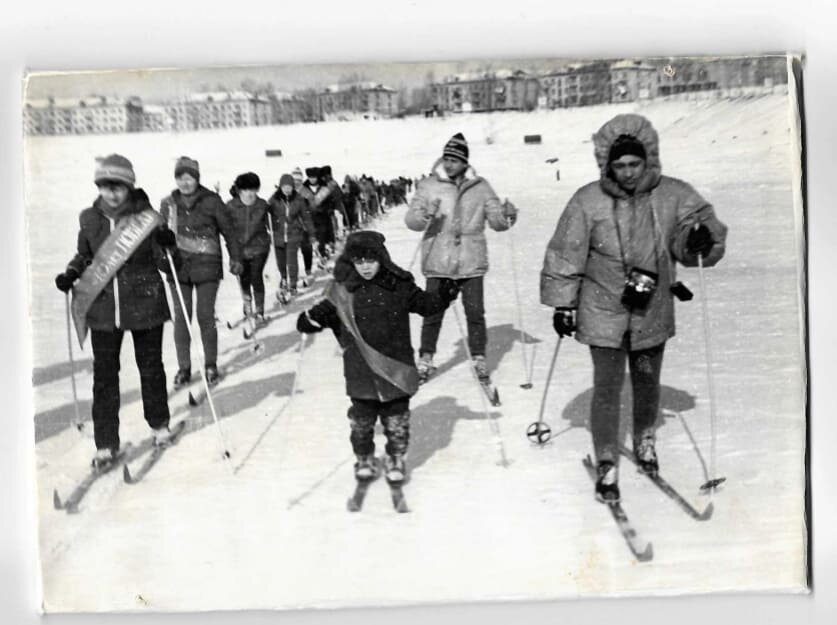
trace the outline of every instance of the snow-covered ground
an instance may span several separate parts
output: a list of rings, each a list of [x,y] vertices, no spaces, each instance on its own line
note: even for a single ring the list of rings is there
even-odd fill
[[[49,611],[274,608],[569,597],[592,595],[805,589],[804,473],[805,406],[798,244],[791,173],[792,141],[787,98],[772,96],[738,101],[660,102],[530,113],[288,126],[174,135],[28,138],[26,142],[30,293],[41,554],[45,608]],[[227,189],[238,172],[257,171],[267,196],[280,176],[297,166],[331,164],[339,180],[345,173],[415,177],[426,171],[454,131],[466,134],[476,170],[522,210],[514,230],[489,236],[491,268],[485,284],[490,363],[504,404],[485,418],[482,399],[467,368],[456,320],[448,311],[439,344],[440,375],[422,388],[412,401],[411,481],[405,487],[411,513],[395,514],[384,482],[373,484],[362,513],[349,514],[344,503],[354,486],[341,361],[331,334],[317,335],[299,358],[295,313],[315,300],[324,279],[260,334],[264,350],[255,357],[239,332],[220,327],[220,365],[229,372],[215,399],[232,459],[223,461],[218,433],[206,405],[190,410],[180,396],[171,405],[174,419],[187,419],[187,434],[138,485],[124,485],[118,470],[98,481],[74,516],[53,509],[53,488],[65,495],[86,472],[94,442],[69,426],[74,419],[62,297],[51,280],[73,254],[78,211],[94,199],[93,157],[117,151],[133,160],[139,183],[156,202],[173,187],[173,162],[183,153],[199,159],[204,183]],[[587,419],[592,377],[587,347],[565,340],[549,392],[546,417],[556,435],[544,448],[529,444],[524,429],[536,419],[555,342],[550,311],[539,304],[538,276],[546,243],[570,194],[597,175],[590,135],[611,116],[629,110],[646,114],[660,132],[663,173],[686,179],[713,203],[730,230],[727,257],[706,274],[718,405],[717,473],[728,478],[710,522],[695,522],[624,462],[621,481],[625,509],[642,537],[654,543],[654,561],[640,564],[632,557],[606,508],[595,502],[581,459],[591,450]],[[710,501],[698,492],[709,461],[709,412],[700,303],[678,304],[678,331],[665,356],[659,450],[664,477],[700,510]],[[139,444],[147,437],[130,339],[126,339],[122,359],[122,440]],[[419,235],[403,227],[403,206],[377,222],[397,263],[408,266]],[[89,415],[92,378],[89,344],[82,354],[74,345],[82,414]],[[517,275],[528,351],[534,350],[533,390],[519,388],[525,380],[513,275]],[[225,279],[219,294],[218,313],[222,321],[237,316],[241,304],[234,281]],[[176,368],[170,325],[166,329],[164,356],[170,379]],[[680,269],[679,277],[698,292],[697,270]],[[542,145],[524,145],[524,134],[542,134]],[[277,286],[275,265],[270,258],[268,289]],[[282,158],[265,158],[268,148],[282,149]],[[288,404],[298,365],[298,393]],[[417,344],[420,318],[412,326]]]

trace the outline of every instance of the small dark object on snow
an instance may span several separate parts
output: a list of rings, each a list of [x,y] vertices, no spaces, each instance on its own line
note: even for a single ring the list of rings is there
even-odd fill
[[[700,489],[701,492],[708,492],[714,490],[724,482],[727,480],[724,476],[720,478],[715,478],[708,481],[701,486]]]
[[[558,162],[559,158],[557,157],[553,157],[552,158],[548,158],[545,162],[549,164],[554,164],[552,163]]]
[[[536,421],[529,425],[526,432],[527,436],[531,442],[541,445],[546,444],[551,438],[552,433],[551,428],[545,421]]]
[[[542,139],[540,133],[535,135],[524,135],[524,144],[540,144]]]
[[[270,157],[281,157],[282,155],[282,150],[280,149],[269,149],[265,150],[265,156]]]

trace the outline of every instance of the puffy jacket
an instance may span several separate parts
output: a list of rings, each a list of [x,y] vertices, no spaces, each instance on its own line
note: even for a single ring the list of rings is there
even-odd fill
[[[416,285],[411,274],[393,265],[387,258],[375,278],[365,281],[345,258],[341,257],[335,270],[335,279],[343,283],[352,295],[355,320],[363,340],[380,353],[414,367],[415,363],[410,331],[409,312],[425,316],[440,312],[448,306],[448,302],[441,292],[427,293]],[[343,348],[344,372],[347,395],[354,398],[387,401],[410,396],[401,389],[374,373],[365,360],[352,335],[343,325],[332,302],[326,299],[314,306],[309,312],[309,317],[321,325],[332,329]]]
[[[117,272],[115,277],[102,290],[89,308],[86,317],[88,327],[94,330],[113,331],[116,327],[116,313],[118,305],[120,328],[126,330],[141,330],[159,326],[170,318],[163,281],[158,271],[170,271],[164,251],[156,244],[153,234],[145,238]],[[111,220],[103,210],[104,203],[99,197],[92,206],[81,211],[79,218],[80,227],[77,240],[77,253],[67,265],[81,275],[110,234],[119,219]],[[131,204],[123,211],[122,215],[132,214],[152,208],[145,193],[139,188],[132,192]]]
[[[314,228],[308,206],[308,202],[303,195],[294,190],[289,198],[278,189],[270,199],[269,211],[273,233],[273,244],[277,247],[284,247],[289,242],[301,242],[306,235],[313,235]]]
[[[258,255],[267,254],[270,248],[270,237],[267,227],[267,223],[269,207],[266,201],[257,197],[252,206],[247,206],[238,198],[233,198],[226,205],[228,213],[234,229],[236,242],[240,249],[243,258],[252,258]]]
[[[434,171],[430,176],[419,183],[405,216],[405,223],[411,230],[424,231],[422,243],[422,271],[426,277],[470,278],[483,275],[489,270],[487,244],[484,232],[486,222],[496,231],[507,230],[509,226],[497,196],[487,181],[478,176],[465,178],[458,184]],[[427,212],[438,199],[440,203],[434,219],[430,220]]]
[[[230,260],[241,261],[240,245],[237,240],[232,219],[220,196],[200,185],[194,193],[186,198],[177,189],[161,201],[161,213],[164,219],[175,232],[177,239],[177,245],[183,259],[182,266],[176,271],[179,282],[198,284],[204,282],[221,280],[223,276],[222,256],[219,234],[224,236]],[[176,228],[171,226],[176,220]]]
[[[688,231],[700,222],[709,229],[716,244],[704,260],[704,266],[712,266],[724,256],[727,227],[717,219],[712,207],[687,182],[661,175],[657,134],[645,118],[633,114],[616,116],[593,137],[601,178],[580,188],[572,197],[560,218],[546,251],[540,283],[541,302],[547,306],[577,308],[577,340],[588,345],[617,348],[623,344],[623,338],[628,332],[631,350],[650,348],[675,335],[674,305],[670,287],[676,280],[676,261],[688,267],[697,265],[698,259],[685,251]],[[608,174],[608,155],[613,141],[622,134],[633,136],[643,143],[646,153],[646,168],[633,196],[624,192]],[[630,309],[622,303],[626,272],[632,266],[659,274],[657,287],[647,307],[642,310]]]

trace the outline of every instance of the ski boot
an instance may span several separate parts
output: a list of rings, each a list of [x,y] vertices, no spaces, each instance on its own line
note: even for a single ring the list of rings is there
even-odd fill
[[[436,368],[433,364],[433,354],[425,353],[420,355],[417,365],[417,369],[419,378],[419,384],[425,384],[434,372]]]
[[[354,471],[355,477],[358,481],[371,480],[375,478],[378,474],[378,465],[373,454],[365,455],[357,455],[357,461],[354,466]]]
[[[659,469],[659,463],[655,448],[655,443],[654,439],[644,438],[640,441],[634,443],[634,453],[638,468],[640,472],[653,477],[657,476]]]
[[[188,385],[191,381],[191,373],[190,369],[186,368],[180,368],[176,374],[175,374],[173,382],[174,390],[177,390],[183,387]]]
[[[394,484],[400,484],[406,479],[406,470],[404,458],[402,455],[387,455],[385,458],[385,475],[387,482]]]
[[[280,284],[279,289],[276,294],[277,300],[283,305],[287,305],[290,301],[291,297],[287,279],[283,278]]]
[[[216,364],[206,365],[205,371],[206,381],[209,386],[213,386],[217,384],[220,380],[220,375]]]
[[[109,471],[115,465],[117,458],[117,451],[110,448],[106,448],[102,449],[98,449],[94,457],[91,462],[91,465],[94,470],[101,473]]]
[[[175,434],[167,425],[153,429],[153,436],[152,445],[157,448],[164,448],[169,446],[172,444]]]
[[[487,367],[485,356],[479,355],[473,357],[472,365],[481,385],[491,385],[491,379]]]
[[[243,296],[243,305],[242,312],[245,319],[249,318],[253,313],[251,297],[247,296]]]
[[[600,461],[597,467],[597,478],[595,486],[595,495],[598,502],[609,504],[614,504],[620,502],[621,498],[618,483],[618,470],[615,464],[609,461]]]
[[[267,321],[263,311],[258,311],[255,316],[254,321],[254,325],[256,329],[261,329],[267,325]]]

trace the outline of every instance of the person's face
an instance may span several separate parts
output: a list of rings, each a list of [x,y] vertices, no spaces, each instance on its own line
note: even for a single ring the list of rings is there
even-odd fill
[[[355,268],[361,277],[367,280],[373,279],[380,269],[380,262],[373,259],[361,258],[357,258],[352,261]]]
[[[243,204],[247,206],[251,206],[255,202],[258,193],[258,189],[239,189],[239,198]]]
[[[286,197],[290,197],[294,189],[294,186],[289,184],[283,184],[280,188],[282,192]]]
[[[444,156],[443,161],[443,167],[448,177],[453,179],[458,177],[466,171],[468,164],[457,157],[449,156]]]
[[[318,186],[319,181],[317,177],[315,176],[308,176],[308,181],[311,186]]]
[[[614,178],[618,185],[625,191],[632,192],[635,190],[640,179],[645,170],[646,165],[646,161],[640,157],[635,155],[623,155],[618,160],[611,161],[610,168]]]
[[[183,173],[175,179],[178,188],[183,195],[190,195],[195,192],[198,186],[198,180],[188,173]]]
[[[104,181],[98,185],[99,195],[110,208],[116,208],[122,205],[126,200],[129,194],[130,190],[127,186],[121,183],[110,181]]]

